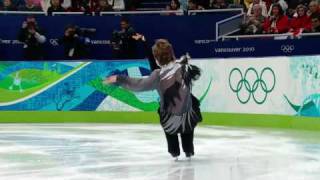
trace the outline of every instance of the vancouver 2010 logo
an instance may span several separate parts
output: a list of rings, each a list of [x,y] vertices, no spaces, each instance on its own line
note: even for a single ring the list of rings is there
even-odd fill
[[[276,79],[274,71],[269,67],[265,67],[261,72],[260,75],[258,72],[255,68],[251,67],[245,71],[244,76],[243,74],[239,68],[234,68],[230,71],[229,78],[229,86],[231,90],[235,93],[240,103],[245,104],[249,102],[251,98],[251,96],[255,103],[259,104],[263,104],[266,100],[268,95],[275,87],[276,83]]]

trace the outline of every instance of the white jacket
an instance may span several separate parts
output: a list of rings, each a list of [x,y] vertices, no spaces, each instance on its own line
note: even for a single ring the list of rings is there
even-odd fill
[[[280,6],[281,6],[283,11],[284,11],[285,13],[288,8],[288,3],[287,5],[286,1],[282,0],[280,0],[276,3],[280,4]],[[270,8],[268,14],[270,16],[271,16],[273,4],[270,6]]]
[[[260,0],[259,5],[261,6],[262,10],[262,16],[267,17],[268,15],[266,4],[264,1]],[[249,8],[247,12],[247,15],[250,16],[253,14],[253,4],[252,2],[249,6]]]

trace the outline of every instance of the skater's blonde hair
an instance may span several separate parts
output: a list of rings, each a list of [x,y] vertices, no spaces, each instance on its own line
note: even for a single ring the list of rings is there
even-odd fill
[[[153,46],[152,49],[153,54],[156,60],[159,64],[161,66],[168,64],[176,60],[173,48],[171,44],[170,44],[168,40],[164,39],[158,39]]]

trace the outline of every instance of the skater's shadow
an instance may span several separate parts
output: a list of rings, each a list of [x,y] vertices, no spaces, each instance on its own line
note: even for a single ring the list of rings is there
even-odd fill
[[[181,162],[176,162],[172,164],[172,165],[168,167],[168,176],[167,180],[194,180],[195,178],[195,173],[194,164],[193,166],[192,162],[184,161],[183,162],[179,161]]]

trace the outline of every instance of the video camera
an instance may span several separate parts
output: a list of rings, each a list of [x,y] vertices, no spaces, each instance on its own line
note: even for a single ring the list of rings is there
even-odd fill
[[[77,26],[71,25],[70,25],[65,28],[65,36],[72,38],[72,37],[79,36],[87,37],[94,34],[96,31],[96,29],[94,28],[81,28]]]

